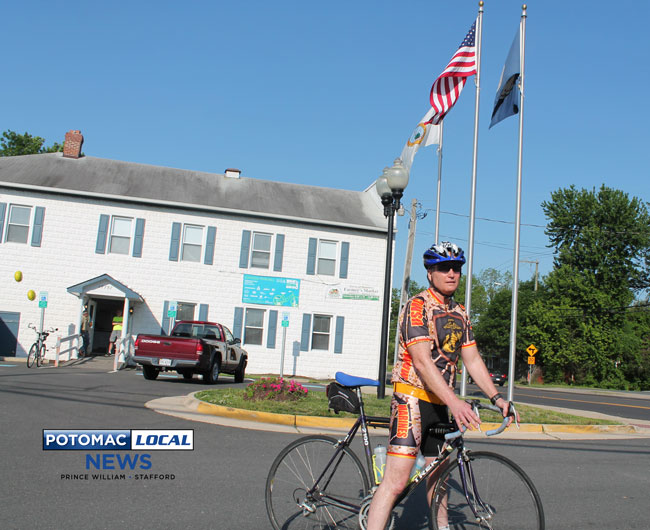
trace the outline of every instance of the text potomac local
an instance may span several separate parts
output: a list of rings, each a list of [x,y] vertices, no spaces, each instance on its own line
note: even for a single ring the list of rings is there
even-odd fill
[[[159,430],[147,429],[143,430],[129,429],[91,430],[77,430],[43,429],[43,450],[59,450],[92,451],[103,450],[111,451],[122,450],[194,450],[194,429],[180,430]]]

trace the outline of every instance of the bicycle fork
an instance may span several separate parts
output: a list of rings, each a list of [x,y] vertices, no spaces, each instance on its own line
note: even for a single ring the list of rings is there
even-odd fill
[[[468,505],[471,509],[477,523],[483,523],[488,525],[494,513],[487,503],[483,502],[480,496],[471,463],[471,457],[464,451],[458,453],[459,470],[464,494]],[[471,487],[471,493],[468,487],[468,482]]]

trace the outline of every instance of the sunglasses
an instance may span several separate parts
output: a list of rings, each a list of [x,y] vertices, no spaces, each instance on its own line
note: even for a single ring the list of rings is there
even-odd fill
[[[445,263],[438,263],[432,268],[436,271],[446,273],[451,270],[455,273],[460,273],[462,269],[462,264],[455,262],[449,262]]]

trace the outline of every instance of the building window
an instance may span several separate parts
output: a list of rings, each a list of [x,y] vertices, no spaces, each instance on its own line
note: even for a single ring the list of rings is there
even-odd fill
[[[312,338],[312,350],[329,350],[331,316],[323,315],[314,315],[313,319]]]
[[[111,253],[123,254],[128,255],[130,250],[132,229],[132,218],[118,217],[113,216],[112,220],[108,251]]]
[[[269,268],[271,252],[271,245],[272,235],[267,233],[262,233],[254,232],[253,235],[251,249],[251,268],[260,268],[267,269]]]
[[[184,225],[183,231],[182,250],[181,260],[186,261],[200,262],[201,258],[203,238],[203,227],[194,225]]]
[[[334,276],[336,269],[337,243],[334,241],[319,240],[318,249],[317,274],[324,275]]]
[[[263,332],[264,310],[258,309],[247,308],[245,316],[244,335],[244,344],[248,344],[261,345],[263,338]]]
[[[7,225],[6,242],[27,243],[29,230],[31,211],[31,207],[15,205],[11,204],[10,207]]]
[[[196,305],[192,303],[178,302],[177,309],[176,321],[190,320],[188,321],[194,320]]]

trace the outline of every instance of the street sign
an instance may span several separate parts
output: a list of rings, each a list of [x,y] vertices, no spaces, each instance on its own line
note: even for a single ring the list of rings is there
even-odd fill
[[[526,350],[530,356],[534,356],[538,351],[538,350],[532,343]]]
[[[38,299],[38,304],[39,308],[47,308],[48,298],[48,292],[39,292]]]
[[[168,310],[167,315],[169,317],[175,318],[177,314],[178,304],[176,301],[170,301],[168,306]]]
[[[531,365],[535,365],[535,357],[533,356],[529,356],[528,359],[528,364]]]
[[[289,313],[287,312],[283,312],[282,317],[281,326],[287,328],[285,327],[289,327]]]

